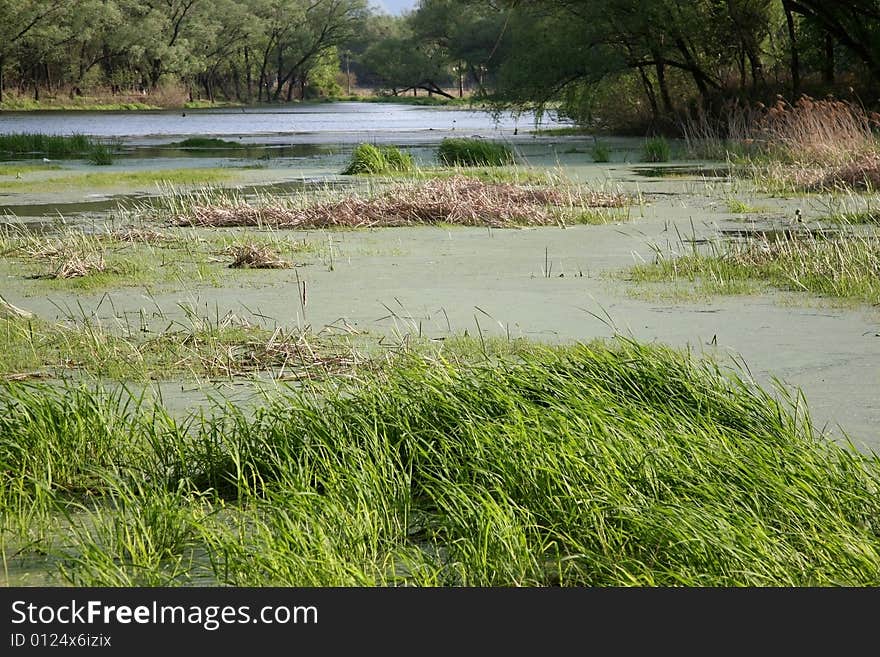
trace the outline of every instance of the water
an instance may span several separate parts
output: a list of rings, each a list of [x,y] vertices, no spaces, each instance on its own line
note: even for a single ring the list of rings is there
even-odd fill
[[[405,143],[439,140],[450,135],[502,138],[534,127],[534,114],[525,114],[518,117],[508,113],[495,117],[488,111],[415,106],[388,103],[338,102],[311,105],[271,106],[193,110],[118,112],[0,112],[0,133],[84,134],[102,138],[119,138],[129,143],[145,144],[168,143],[171,137],[205,136],[240,138],[243,143],[347,143],[365,141]],[[565,126],[553,115],[544,116],[542,127]]]

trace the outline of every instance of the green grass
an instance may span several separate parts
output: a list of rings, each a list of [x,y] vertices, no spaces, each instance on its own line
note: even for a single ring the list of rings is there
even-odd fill
[[[13,571],[32,555],[47,555],[39,566],[57,575],[57,582],[78,585],[373,586],[877,586],[880,582],[880,462],[814,435],[803,410],[716,366],[665,348],[622,341],[557,349],[535,345],[514,355],[466,363],[413,355],[352,381],[290,391],[248,413],[230,403],[180,419],[143,397],[84,386],[0,385],[0,551]]]
[[[139,171],[127,171],[79,173],[36,180],[24,180],[0,181],[0,189],[22,192],[71,189],[149,186],[150,187],[161,184],[176,185],[193,185],[219,183],[230,179],[235,175],[232,171],[222,168],[194,168],[192,169],[162,169]]]
[[[438,158],[441,163],[448,166],[498,166],[512,164],[516,161],[513,152],[508,145],[498,142],[488,140],[467,138],[445,138],[438,147]]]
[[[7,228],[0,232],[0,273],[16,282],[16,290],[26,296],[41,296],[51,291],[88,292],[137,286],[153,289],[172,289],[182,283],[215,286],[271,279],[271,274],[230,269],[227,265],[233,261],[235,249],[247,245],[269,250],[288,260],[301,261],[304,254],[320,255],[321,250],[309,242],[257,231],[222,231],[205,235],[188,230],[162,231],[134,229],[130,232],[83,232],[76,228],[70,228],[49,236],[43,236],[20,229]],[[64,267],[77,262],[102,263],[102,267],[92,267],[83,275],[71,277],[56,276]]]
[[[40,164],[22,163],[20,164],[0,165],[0,176],[15,176],[19,174],[25,174],[48,170],[59,170],[63,167],[57,164]]]
[[[98,166],[105,166],[112,165],[114,161],[114,150],[110,145],[104,144],[97,144],[92,147],[88,154],[87,159],[91,164]]]
[[[68,135],[54,135],[38,133],[10,133],[8,134],[0,134],[0,153],[6,153],[15,155],[36,154],[42,154],[58,156],[64,156],[88,153],[98,144],[89,137],[81,134]]]
[[[341,173],[342,175],[369,174],[373,175],[382,174],[397,174],[414,172],[414,168],[411,156],[407,153],[393,146],[377,146],[366,143],[361,143],[353,151],[348,164]]]
[[[647,139],[643,147],[642,161],[647,162],[666,162],[670,160],[671,156],[671,147],[668,141],[662,136]]]
[[[738,199],[729,199],[727,202],[727,207],[729,213],[736,214],[750,214],[760,211],[756,207]]]
[[[545,170],[514,165],[501,167],[497,166],[476,167],[460,165],[440,168],[434,167],[415,170],[412,177],[417,180],[425,180],[463,176],[490,183],[535,184],[542,185],[571,184],[571,180],[565,177],[565,172]]]
[[[74,102],[53,100],[43,101],[35,101],[31,98],[7,98],[0,104],[0,110],[13,111],[126,111],[162,110],[162,107],[139,102],[131,102],[125,103],[96,100],[86,100]]]
[[[593,147],[590,152],[594,162],[601,163],[606,163],[610,161],[611,150],[605,145],[598,143],[596,143]]]
[[[741,294],[757,291],[761,285],[799,292],[805,292],[834,300],[873,304],[880,304],[880,237],[874,232],[845,234],[838,236],[777,236],[769,239],[751,241],[745,244],[731,243],[716,246],[707,253],[692,251],[676,257],[658,257],[654,263],[637,265],[626,273],[628,280],[644,283],[693,283],[704,294]]]

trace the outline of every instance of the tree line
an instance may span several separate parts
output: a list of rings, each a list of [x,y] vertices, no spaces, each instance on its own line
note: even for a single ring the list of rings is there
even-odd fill
[[[424,92],[459,97],[470,91],[500,107],[544,108],[552,104],[584,124],[596,119],[597,113],[634,112],[658,122],[690,107],[710,107],[733,97],[755,100],[853,88],[871,103],[880,77],[880,0],[421,0],[415,10],[399,18],[379,13],[364,0],[0,0],[0,93],[11,87],[34,95],[63,88],[73,95],[92,85],[147,92],[171,78],[203,98],[256,102],[287,101],[330,90],[340,93],[339,80],[356,78],[359,84],[394,94]]]

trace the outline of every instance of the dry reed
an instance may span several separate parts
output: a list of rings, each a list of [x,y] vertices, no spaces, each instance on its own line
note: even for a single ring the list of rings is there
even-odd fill
[[[228,251],[234,258],[233,262],[228,266],[232,268],[277,269],[291,268],[294,265],[290,262],[282,259],[271,249],[267,247],[253,244],[231,246]]]
[[[238,226],[270,226],[278,228],[384,227],[445,223],[474,226],[508,227],[518,225],[550,225],[559,223],[560,211],[574,210],[580,207],[621,207],[628,201],[620,194],[563,188],[530,186],[508,183],[487,183],[464,176],[454,176],[449,178],[431,180],[423,183],[397,185],[383,193],[370,197],[353,196],[300,208],[267,204],[256,206],[239,201],[189,205],[172,215],[171,224],[179,226],[233,227]]]
[[[874,188],[880,181],[880,157],[875,132],[880,124],[880,114],[867,111],[859,105],[830,97],[818,100],[805,95],[792,104],[779,97],[771,107],[759,103],[750,107],[737,102],[729,105],[719,118],[709,118],[704,112],[689,116],[682,127],[692,154],[707,157],[745,159],[758,166],[762,175],[808,190],[819,190],[839,187]]]

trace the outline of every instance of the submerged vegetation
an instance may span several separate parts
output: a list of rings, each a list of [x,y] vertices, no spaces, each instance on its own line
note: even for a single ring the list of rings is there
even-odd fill
[[[406,356],[347,385],[288,392],[247,416],[230,404],[212,414],[175,418],[144,398],[78,386],[63,388],[7,383],[0,391],[0,470],[3,476],[0,545],[6,570],[25,558],[41,564],[54,582],[82,585],[181,585],[195,582],[232,585],[701,586],[876,586],[880,581],[880,462],[813,435],[803,409],[781,401],[742,379],[661,347],[622,342],[565,348],[532,347],[517,357],[469,364],[425,356]]]
[[[178,142],[174,142],[168,145],[175,147],[198,150],[203,149],[207,150],[214,149],[233,149],[242,148],[242,144],[235,142],[218,138],[200,137],[191,137]]]

